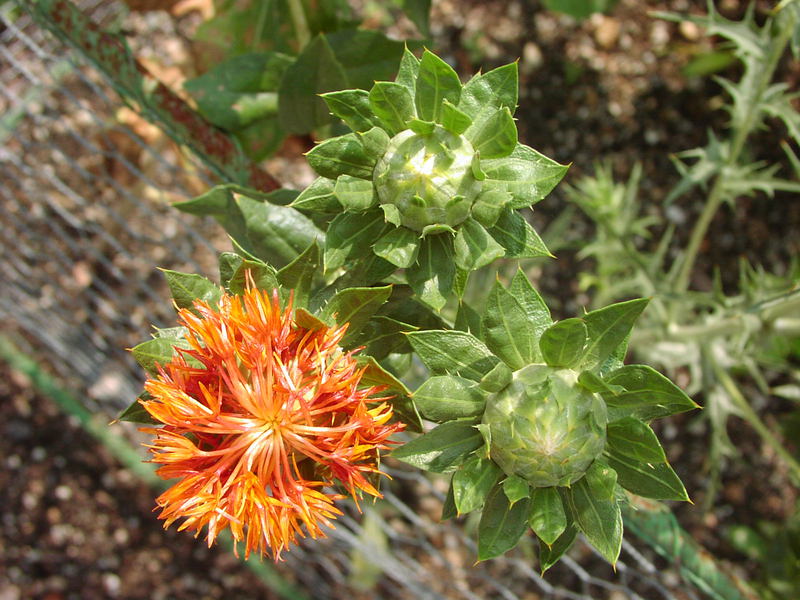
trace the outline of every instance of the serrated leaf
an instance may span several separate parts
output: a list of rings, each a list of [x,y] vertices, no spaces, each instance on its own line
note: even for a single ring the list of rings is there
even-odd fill
[[[528,520],[530,509],[530,499],[523,499],[511,506],[505,494],[501,485],[496,485],[490,492],[485,503],[478,529],[478,561],[485,560],[499,556],[512,549],[517,543],[528,527]]]
[[[325,35],[318,35],[308,43],[294,62],[286,70],[279,89],[279,116],[283,127],[290,133],[306,133],[332,120],[325,103],[319,98],[318,94],[346,88],[348,81],[342,65],[337,59]]]
[[[530,322],[534,324],[535,334],[535,338],[538,340],[544,330],[548,328],[552,323],[550,312],[547,305],[539,294],[533,287],[524,272],[519,268],[517,272],[513,277],[509,289],[510,292],[523,308]]]
[[[578,531],[575,525],[570,523],[559,537],[549,546],[545,543],[540,544],[539,553],[540,570],[542,575],[550,568],[558,562],[561,558],[572,546],[577,536]]]
[[[531,511],[529,519],[529,525],[541,540],[548,546],[552,546],[565,531],[567,527],[567,517],[560,494],[555,487],[535,488],[531,494]]]
[[[335,181],[324,177],[319,177],[301,192],[290,205],[294,209],[320,212],[337,213],[342,210],[342,206],[336,198],[334,191]]]
[[[483,506],[489,493],[503,473],[501,469],[491,459],[474,456],[468,460],[454,473],[451,485],[456,509],[459,515],[466,514],[478,509]]]
[[[364,325],[386,301],[391,293],[392,286],[385,286],[381,287],[370,287],[348,288],[337,292],[326,305],[320,316],[325,320],[334,320],[339,327],[348,323],[348,330],[341,343],[346,344],[354,339]]]
[[[325,93],[320,95],[333,115],[343,120],[347,126],[355,132],[365,132],[375,126],[380,125],[380,121],[372,111],[370,106],[369,93],[365,90],[353,89],[351,90],[343,90]]]
[[[251,282],[256,289],[265,290],[274,290],[280,287],[275,269],[265,263],[248,259],[242,259],[239,263],[236,269],[225,283],[230,292],[234,294],[243,294]]]
[[[461,92],[461,84],[458,76],[449,65],[430,51],[425,50],[420,61],[416,83],[415,102],[418,118],[429,121],[440,122],[442,102],[446,99],[454,105],[458,105]]]
[[[406,124],[416,116],[413,96],[406,87],[401,84],[393,82],[376,82],[369,93],[369,100],[371,109],[392,136],[407,128]]]
[[[607,384],[621,386],[625,390],[613,395],[603,394],[604,399],[609,407],[645,421],[699,408],[684,392],[667,378],[647,365],[628,365],[611,372],[602,378]]]
[[[582,365],[589,368],[602,364],[629,334],[636,320],[649,302],[649,299],[637,299],[618,303],[585,314],[583,318],[589,337]]]
[[[448,472],[453,470],[483,443],[480,433],[471,424],[454,421],[439,425],[429,432],[397,448],[390,453],[392,457],[424,470],[435,472]]]
[[[484,191],[478,195],[472,207],[472,216],[483,226],[489,228],[493,227],[504,210],[510,203],[512,199],[511,194],[502,190],[490,189]]]
[[[617,501],[598,498],[585,478],[580,479],[569,488],[564,488],[564,495],[577,525],[584,534],[587,540],[610,563],[615,564],[618,558],[621,547],[623,528],[620,508]]]
[[[294,306],[299,307],[306,306],[314,278],[318,272],[321,261],[321,252],[318,244],[315,240],[310,246],[293,261],[277,272],[277,280],[283,286],[294,291]]]
[[[373,170],[376,162],[376,158],[368,156],[356,133],[351,133],[323,141],[308,152],[306,156],[310,165],[319,175],[335,180],[340,175],[345,174],[371,181]]]
[[[407,335],[414,350],[425,365],[435,374],[443,374],[456,375],[478,382],[500,362],[481,341],[470,334],[465,332],[452,330],[432,330],[412,332]]]
[[[378,201],[372,181],[365,180],[348,175],[340,175],[336,181],[334,189],[334,194],[345,210],[351,212],[364,212],[377,205]]]
[[[507,258],[531,258],[543,256],[552,257],[539,235],[527,221],[516,211],[508,209],[501,213],[495,225],[487,231],[505,249]]]
[[[583,320],[576,318],[570,318],[558,322],[544,331],[539,341],[540,351],[546,363],[551,367],[566,368],[572,367],[579,363],[584,354],[588,337],[587,328]]]
[[[513,114],[517,104],[519,83],[518,78],[518,67],[516,62],[494,69],[484,74],[477,75],[471,78],[464,86],[458,107],[473,119],[477,119],[492,110],[505,107]]]
[[[474,381],[456,376],[444,375],[446,376],[434,376],[426,380],[413,394],[413,398],[422,416],[434,422],[443,422],[457,419],[478,417],[483,414],[486,403],[486,395],[477,385]]]
[[[472,123],[471,119],[468,115],[461,111],[446,99],[442,103],[441,118],[441,123],[444,128],[455,135],[461,135],[467,130]]]
[[[513,378],[513,372],[503,361],[499,361],[480,381],[478,386],[483,390],[492,393],[499,392],[509,385]]]
[[[606,456],[609,464],[616,471],[619,484],[632,493],[648,498],[659,500],[689,501],[689,497],[681,481],[668,463],[646,463],[640,462],[623,455],[609,452]]]
[[[403,54],[395,81],[400,84],[406,87],[412,95],[415,93],[417,74],[418,76],[420,62],[412,52],[406,47]]]
[[[391,229],[375,242],[373,250],[376,255],[386,260],[399,268],[406,268],[411,266],[416,261],[418,254],[420,245],[420,241],[416,232],[404,227],[399,227]]]
[[[615,453],[646,463],[655,463],[666,462],[666,456],[656,435],[648,425],[634,417],[627,417],[608,424],[607,431],[607,448]]]
[[[433,235],[422,240],[417,261],[407,269],[406,276],[410,286],[420,300],[437,311],[442,309],[447,301],[447,297],[452,292],[455,273],[455,267],[453,259],[452,240],[446,235]]]
[[[457,267],[466,271],[470,271],[478,269],[505,255],[505,250],[486,230],[482,225],[472,218],[468,218],[459,228],[454,241],[454,248],[455,262]]]
[[[362,329],[357,342],[357,346],[365,346],[365,353],[373,357],[377,360],[381,360],[391,353],[411,353],[411,348],[404,334],[419,328],[382,315],[376,315],[368,321]]]
[[[384,386],[389,390],[381,395],[391,394],[387,402],[392,405],[394,415],[407,425],[410,431],[419,432],[423,431],[421,419],[414,402],[407,387],[398,379],[376,361],[373,356],[358,355],[354,357],[358,365],[364,369],[360,383],[363,385]]]
[[[489,295],[481,326],[482,336],[490,350],[514,370],[536,361],[539,357],[537,346],[537,323],[529,317],[519,297],[506,290],[497,280]]]
[[[174,348],[177,347],[188,349],[189,345],[185,340],[179,339],[159,338],[155,338],[139,344],[131,349],[131,353],[138,364],[150,375],[158,375],[158,366],[163,366],[171,361],[174,353]]]
[[[212,307],[216,307],[222,295],[222,289],[206,278],[199,275],[179,272],[168,270],[162,270],[176,306],[180,308],[192,308],[195,300],[205,302]]]
[[[521,500],[530,498],[531,489],[526,480],[516,475],[510,475],[502,483],[503,490],[507,498],[510,505],[512,506]]]
[[[454,329],[470,333],[479,339],[483,338],[480,314],[473,308],[469,305],[460,301],[454,325]]]
[[[371,251],[370,247],[374,240],[380,237],[387,226],[380,211],[376,210],[365,213],[343,213],[339,215],[330,223],[326,238],[324,257],[325,271],[329,272],[341,267],[350,260],[368,255]]]
[[[482,159],[496,159],[509,156],[517,146],[517,129],[512,116],[508,108],[504,107],[497,110],[485,119],[475,122],[464,132],[464,136],[471,142],[476,151],[480,153]]]
[[[528,206],[542,200],[559,183],[566,173],[568,166],[561,165],[529,147],[518,143],[509,156],[501,158],[481,161],[481,166],[487,177],[484,183],[484,187],[498,189],[509,192],[514,198],[511,208],[520,208]]]

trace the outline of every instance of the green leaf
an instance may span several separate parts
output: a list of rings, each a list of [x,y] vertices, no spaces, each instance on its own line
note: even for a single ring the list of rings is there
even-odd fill
[[[368,210],[378,204],[378,199],[372,182],[348,175],[340,175],[337,179],[335,184],[334,193],[336,197],[346,211],[353,212],[363,212]]]
[[[501,213],[495,225],[487,231],[506,251],[506,256],[510,258],[531,258],[543,256],[552,257],[538,234],[528,222],[516,211],[508,209]]]
[[[418,254],[420,245],[420,241],[416,232],[404,227],[399,227],[391,229],[375,242],[373,250],[376,255],[388,261],[399,268],[405,268],[409,267],[416,261]]]
[[[623,527],[620,509],[617,501],[604,499],[590,486],[585,476],[569,487],[564,489],[564,496],[578,526],[588,540],[606,560],[613,564],[617,561],[621,547]]]
[[[502,190],[490,189],[481,192],[476,199],[472,207],[472,216],[483,226],[489,228],[494,226],[506,207],[510,204],[512,197],[510,193]]]
[[[445,234],[443,235],[432,235],[422,240],[417,261],[407,269],[406,274],[408,283],[420,300],[437,311],[443,308],[453,288],[455,269],[451,239]]]
[[[489,235],[482,225],[472,218],[468,218],[459,228],[454,241],[455,262],[457,267],[466,271],[476,270],[505,255],[505,249]]]
[[[501,391],[511,383],[513,376],[513,372],[503,361],[499,361],[479,382],[479,387],[483,390],[487,392],[493,393]]]
[[[648,425],[634,417],[627,417],[608,424],[607,431],[607,449],[613,452],[644,463],[657,463],[666,462],[666,455],[656,435]]]
[[[369,89],[375,81],[389,79],[394,75],[404,49],[404,42],[390,39],[380,31],[352,27],[326,34],[328,40],[339,63],[343,66],[350,87],[365,89]]]
[[[287,133],[281,127],[277,116],[268,115],[249,124],[233,133],[233,137],[238,141],[247,156],[254,161],[259,162],[277,151],[281,146]]]
[[[348,88],[348,80],[341,63],[337,60],[325,35],[318,35],[307,44],[293,64],[286,69],[279,90],[279,115],[283,128],[292,133],[306,133],[332,120],[327,107],[318,94]]]
[[[385,386],[391,395],[386,402],[392,405],[394,415],[407,425],[409,430],[416,432],[423,432],[421,418],[406,386],[398,379],[383,367],[371,356],[358,355],[355,358],[358,365],[364,369],[361,379],[361,385]],[[388,392],[384,392],[381,396],[385,396]]]
[[[536,321],[529,317],[519,295],[507,291],[497,280],[489,295],[481,326],[484,340],[491,351],[514,370],[536,361],[539,357],[536,341],[538,337]]]
[[[338,326],[349,324],[347,332],[343,340],[343,345],[351,341],[366,323],[386,301],[391,293],[392,286],[385,286],[381,287],[370,287],[348,288],[337,292],[326,305],[320,316],[325,320],[334,320]]]
[[[420,135],[427,135],[432,133],[436,128],[436,124],[431,121],[426,121],[415,118],[408,120],[407,128]]]
[[[510,475],[502,483],[503,490],[507,498],[510,505],[512,506],[520,500],[530,498],[531,490],[529,485],[525,479],[515,475]]]
[[[181,339],[159,338],[155,338],[139,344],[131,349],[132,354],[137,363],[150,375],[158,375],[158,366],[163,366],[170,362],[173,356],[175,347],[187,349],[189,348],[188,342]]]
[[[443,422],[457,419],[478,417],[483,414],[486,403],[486,395],[477,385],[474,381],[460,377],[448,375],[444,376],[435,376],[428,379],[413,393],[413,398],[422,416],[434,422]]]
[[[611,386],[597,375],[591,371],[582,371],[579,376],[577,382],[588,391],[594,393],[600,393],[604,394],[615,395],[624,389],[619,386]]]
[[[461,135],[467,130],[472,123],[471,118],[457,108],[445,98],[442,105],[441,116],[441,123],[444,128],[455,135]]]
[[[320,95],[333,115],[343,120],[347,126],[355,132],[367,131],[375,126],[380,125],[380,121],[372,112],[369,99],[369,94],[366,90],[358,89],[352,89],[325,93]]]
[[[315,239],[310,246],[293,261],[281,269],[277,274],[277,278],[281,285],[294,291],[294,306],[299,307],[306,306],[313,281],[321,262],[320,249]]]
[[[484,74],[474,76],[464,85],[458,108],[471,118],[476,119],[492,112],[496,109],[506,107],[513,114],[517,106],[519,82],[518,77],[518,66],[515,62],[497,68]]]
[[[300,193],[290,205],[293,209],[333,213],[339,213],[343,208],[334,194],[335,181],[324,177],[319,177]]]
[[[446,99],[454,105],[458,105],[461,92],[461,85],[458,75],[447,63],[429,51],[425,50],[420,61],[418,75],[416,83],[415,104],[419,118],[424,120],[438,122],[440,121],[442,102]]]
[[[520,268],[511,280],[509,290],[514,297],[522,306],[529,320],[534,324],[535,334],[535,339],[538,340],[544,330],[548,328],[552,323],[550,312],[546,304],[539,294],[533,287],[524,272]]]
[[[530,499],[524,499],[511,506],[503,490],[501,485],[496,485],[489,494],[486,500],[478,528],[478,560],[481,561],[500,556],[515,546],[528,527],[528,520],[530,509]]]
[[[368,155],[356,133],[351,133],[326,140],[314,147],[306,155],[310,165],[318,174],[331,179],[337,179],[339,175],[345,174],[367,180],[371,180],[376,159]]]
[[[444,503],[443,503],[441,519],[443,521],[456,517],[458,513],[455,503],[454,496],[454,488],[453,481],[451,478],[451,482]]]
[[[295,322],[298,326],[309,330],[316,331],[322,329],[328,328],[329,324],[319,318],[304,308],[302,307],[297,307],[294,312],[294,318]]]
[[[466,457],[482,445],[483,441],[481,435],[472,425],[456,421],[452,421],[438,426],[429,432],[399,447],[391,452],[392,457],[424,470],[435,472],[448,472],[453,470],[466,459]]]
[[[430,16],[431,0],[401,0],[402,9],[424,37],[429,37],[430,33],[429,24]]]
[[[131,422],[141,424],[161,424],[161,422],[152,417],[147,411],[141,403],[140,400],[150,396],[146,392],[144,392],[134,401],[117,417],[116,421]]]
[[[365,353],[380,360],[392,353],[410,353],[412,348],[403,334],[418,329],[416,327],[382,315],[375,315],[362,329],[357,342],[357,346],[365,346]]]
[[[479,339],[483,338],[481,320],[480,314],[473,308],[469,305],[460,301],[454,325],[454,329],[470,333]]]
[[[548,546],[552,546],[565,531],[567,527],[567,517],[560,494],[555,487],[535,488],[531,494],[531,511],[529,519],[529,525],[541,540]]]
[[[222,294],[220,287],[204,277],[196,274],[191,274],[167,270],[162,270],[165,277],[175,304],[179,308],[193,308],[193,302],[196,300],[205,302],[212,307],[216,307]]]
[[[184,88],[196,101],[199,112],[213,124],[229,131],[236,131],[264,118],[276,115],[278,110],[278,89],[282,78],[287,69],[293,62],[293,57],[275,52],[258,52],[231,57],[217,64],[214,68],[200,76],[184,82]]]
[[[634,323],[649,302],[649,299],[636,299],[611,305],[607,307],[586,313],[583,318],[589,335],[588,343],[582,365],[591,368],[602,364],[628,335],[632,328]]]
[[[561,558],[572,546],[577,536],[578,531],[574,524],[570,523],[564,531],[550,546],[545,543],[540,544],[539,554],[540,570],[542,575],[550,568],[558,562]]]
[[[411,332],[407,336],[414,350],[425,365],[435,374],[458,375],[478,382],[500,362],[481,341],[470,334],[465,332],[452,330],[431,330]]]
[[[610,452],[606,455],[609,465],[616,471],[619,484],[632,493],[648,498],[659,500],[689,501],[689,497],[681,481],[668,463],[644,463],[615,452]]]
[[[357,134],[367,154],[377,162],[385,153],[388,147],[390,140],[389,136],[383,128],[376,126],[365,132],[360,132]]]
[[[226,285],[230,292],[234,294],[242,294],[247,289],[249,281],[251,280],[256,289],[265,290],[271,290],[278,289],[280,286],[275,269],[268,265],[262,262],[248,259],[241,259],[238,264],[235,270],[227,280]]]
[[[646,421],[695,409],[700,407],[693,401],[677,386],[667,378],[650,367],[645,365],[628,365],[620,368],[606,375],[603,380],[608,384],[621,386],[625,390],[613,395],[603,394],[604,398],[609,407]]]
[[[406,46],[401,59],[399,69],[395,81],[400,84],[406,87],[412,95],[415,94],[416,82],[420,66],[420,62]]]
[[[371,252],[370,246],[376,238],[380,237],[386,226],[381,212],[377,210],[364,213],[343,213],[334,218],[330,224],[327,234],[324,255],[325,271],[329,272],[341,267],[347,262],[355,258],[364,256]]]
[[[509,192],[514,198],[511,208],[520,208],[528,206],[542,200],[559,183],[566,173],[568,167],[557,163],[531,148],[518,143],[509,156],[501,158],[481,161],[481,166],[487,177],[484,183],[485,188],[493,188]]]
[[[464,136],[471,141],[474,148],[485,159],[495,159],[509,156],[517,146],[517,130],[511,113],[508,108],[504,107],[495,111],[492,115],[485,119],[474,123],[464,132]]]
[[[416,117],[413,96],[406,87],[399,83],[379,81],[375,83],[369,93],[370,106],[373,112],[380,120],[391,135],[395,135],[406,128],[406,123]]]
[[[617,479],[617,473],[602,460],[597,458],[590,466],[584,475],[584,479],[594,495],[595,499],[613,501],[615,498]]]
[[[503,474],[501,469],[491,459],[474,456],[469,459],[454,473],[451,485],[453,493],[455,506],[459,515],[466,514],[478,509],[483,506],[489,493]]]
[[[551,367],[570,368],[578,364],[583,356],[587,341],[587,327],[581,319],[575,318],[569,318],[558,322],[543,332],[539,344],[540,351],[546,363]]]

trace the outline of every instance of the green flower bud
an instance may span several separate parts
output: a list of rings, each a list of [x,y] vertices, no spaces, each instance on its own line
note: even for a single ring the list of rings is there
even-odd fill
[[[592,463],[604,450],[606,439],[607,409],[600,396],[589,392],[577,384],[578,372],[535,364],[517,371],[511,384],[489,398],[482,421],[490,427],[491,440],[490,455],[506,474],[520,476],[536,487],[568,486],[580,479]]]
[[[377,162],[373,178],[380,204],[397,207],[390,214],[399,214],[399,224],[421,233],[426,226],[439,225],[454,227],[468,218],[473,203],[480,190],[480,184],[473,175],[472,166],[475,152],[470,142],[463,136],[452,134],[437,124],[431,133],[421,134],[406,129],[391,139],[386,152]]]

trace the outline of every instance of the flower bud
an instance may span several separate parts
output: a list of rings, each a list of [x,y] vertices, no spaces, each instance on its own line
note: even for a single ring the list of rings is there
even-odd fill
[[[580,479],[592,463],[604,450],[606,438],[607,410],[599,395],[589,392],[577,384],[578,373],[572,370],[554,368],[544,365],[534,364],[517,371],[511,384],[489,398],[482,422],[489,425],[491,436],[490,456],[507,474],[520,476],[536,487],[568,486]]]
[[[404,130],[392,138],[384,155],[378,160],[374,172],[374,182],[381,205],[393,205],[399,214],[399,224],[421,233],[426,226],[437,225],[456,226],[468,218],[472,205],[480,189],[480,184],[473,175],[472,164],[475,152],[469,141],[463,136],[455,135],[436,125],[431,133],[420,134],[410,130]]]

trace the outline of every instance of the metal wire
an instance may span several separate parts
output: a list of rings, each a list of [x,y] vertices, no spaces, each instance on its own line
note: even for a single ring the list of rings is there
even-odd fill
[[[215,256],[227,244],[216,227],[171,209],[168,202],[197,194],[184,174],[190,169],[195,180],[211,182],[206,170],[165,139],[154,145],[117,117],[123,101],[82,58],[40,30],[15,4],[4,3],[0,10],[0,216],[2,220],[0,278],[0,325],[63,379],[92,410],[113,416],[134,398],[141,387],[141,375],[126,349],[142,340],[150,324],[169,326],[174,318],[167,291],[154,265],[214,276]],[[444,496],[442,481],[389,464],[391,480],[383,499],[368,509],[379,518],[379,531],[365,530],[363,518],[351,505],[325,540],[306,540],[286,555],[281,571],[320,598],[355,597],[406,598],[517,598],[685,600],[699,597],[673,570],[655,566],[651,552],[626,540],[616,574],[582,542],[544,577],[532,568],[533,543],[529,538],[506,557],[474,565],[476,549],[469,521],[437,522]],[[83,10],[97,20],[120,19],[120,8],[112,2],[82,2]],[[373,575],[358,571],[366,561]]]

